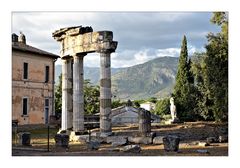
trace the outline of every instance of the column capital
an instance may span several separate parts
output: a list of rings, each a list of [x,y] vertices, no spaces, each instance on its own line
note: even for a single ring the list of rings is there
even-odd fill
[[[76,53],[71,55],[72,58],[77,57],[83,57],[87,55],[87,53]]]
[[[111,54],[113,51],[114,53],[117,47],[118,42],[116,41],[110,41],[112,42],[107,42],[99,43],[97,48],[98,48],[96,51],[96,52],[101,53],[107,53]]]
[[[61,58],[62,62],[63,61],[71,60],[73,57],[69,55],[68,56],[62,57]]]

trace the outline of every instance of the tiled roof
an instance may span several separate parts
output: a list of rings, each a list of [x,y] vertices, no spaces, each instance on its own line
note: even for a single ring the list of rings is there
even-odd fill
[[[49,57],[57,58],[61,58],[57,55],[53,54],[46,51],[44,51],[40,49],[33,47],[32,46],[17,42],[13,42],[12,45],[12,50],[21,50],[19,51],[34,53],[42,55]]]

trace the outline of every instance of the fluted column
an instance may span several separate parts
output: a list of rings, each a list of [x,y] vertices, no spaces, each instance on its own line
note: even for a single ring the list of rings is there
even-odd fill
[[[111,124],[111,120],[110,116],[111,112],[111,66],[110,53],[108,52],[103,52],[101,53],[100,54],[100,131],[102,135],[110,135],[112,131]]]
[[[84,102],[83,85],[84,81],[83,76],[83,59],[84,55],[80,54],[72,56],[74,60],[73,63],[73,130],[75,133],[78,132],[83,132],[84,130]]]
[[[62,59],[62,119],[61,128],[62,130],[66,130],[72,128],[72,122],[73,116],[72,111],[73,113],[72,98],[72,59],[70,58],[67,59]]]

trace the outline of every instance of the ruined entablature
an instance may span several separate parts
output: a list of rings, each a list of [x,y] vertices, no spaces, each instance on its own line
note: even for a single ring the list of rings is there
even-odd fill
[[[115,51],[117,47],[117,42],[113,40],[113,32],[111,31],[103,31],[93,32],[93,30],[91,27],[87,27],[77,26],[78,27],[73,27],[63,28],[54,32],[53,35],[54,39],[58,40],[57,41],[61,42],[61,49],[60,54],[61,52],[61,57],[65,57],[70,56],[77,54],[85,54],[93,52],[100,52],[98,53],[105,52],[115,52]]]

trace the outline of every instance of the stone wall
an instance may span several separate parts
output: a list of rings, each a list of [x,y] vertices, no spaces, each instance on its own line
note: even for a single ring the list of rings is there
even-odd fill
[[[47,97],[49,100],[49,116],[53,115],[52,108],[52,104],[53,90],[52,86],[53,80],[53,59],[45,56],[18,51],[13,50],[12,55],[12,120],[18,120],[18,125],[29,124],[41,124],[45,123],[44,102]],[[22,114],[22,105],[23,97],[28,98],[28,115],[24,116]],[[23,81],[23,65],[24,61],[28,63],[28,79]],[[49,81],[45,84],[45,66],[49,66]]]

